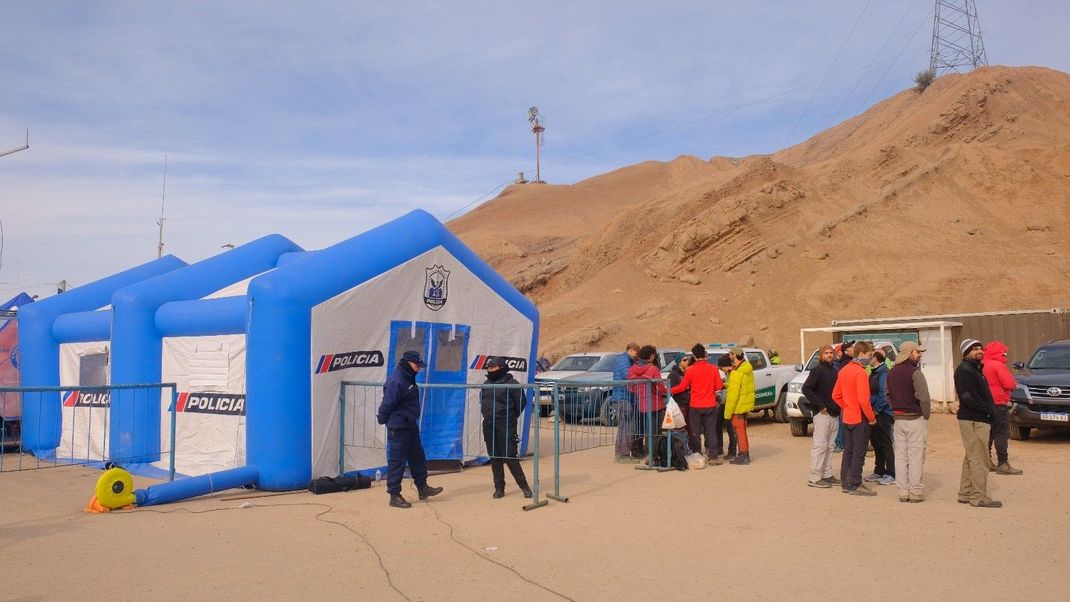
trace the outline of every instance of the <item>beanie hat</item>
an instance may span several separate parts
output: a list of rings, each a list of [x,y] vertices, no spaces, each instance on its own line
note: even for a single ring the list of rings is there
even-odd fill
[[[975,339],[970,338],[963,340],[960,344],[960,351],[964,357],[969,351],[975,347],[982,347],[983,349],[983,344],[979,341]]]

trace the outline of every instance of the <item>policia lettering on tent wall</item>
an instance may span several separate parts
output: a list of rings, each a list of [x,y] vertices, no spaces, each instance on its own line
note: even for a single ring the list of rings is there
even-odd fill
[[[445,304],[447,300],[448,290],[448,279],[450,272],[440,265],[435,265],[425,269],[426,272],[424,290],[424,303],[431,310],[436,311],[442,308]]]

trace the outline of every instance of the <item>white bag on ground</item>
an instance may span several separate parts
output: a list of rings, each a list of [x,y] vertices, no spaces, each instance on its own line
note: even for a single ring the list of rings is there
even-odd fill
[[[662,430],[671,430],[686,427],[686,422],[682,412],[675,400],[670,398],[665,410],[665,416],[662,425]]]
[[[706,458],[700,453],[695,452],[686,456],[686,460],[688,465],[688,468],[692,470],[703,469],[707,466]]]

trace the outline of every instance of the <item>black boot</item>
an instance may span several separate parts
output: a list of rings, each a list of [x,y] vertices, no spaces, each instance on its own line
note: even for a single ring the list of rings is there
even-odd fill
[[[425,500],[430,497],[432,497],[439,494],[443,491],[443,487],[434,487],[426,485],[421,489],[419,491],[418,496],[420,500]]]
[[[520,488],[522,492],[524,497],[529,499],[533,497],[533,492],[530,487],[526,485],[522,485]]]
[[[750,459],[749,452],[742,452],[737,454],[736,458],[730,461],[730,464],[741,465],[750,465]]]
[[[389,504],[390,507],[401,508],[411,508],[411,503],[405,500],[401,494],[391,494]]]
[[[499,499],[504,497],[505,493],[503,489],[495,489],[493,495],[491,496],[495,499]]]

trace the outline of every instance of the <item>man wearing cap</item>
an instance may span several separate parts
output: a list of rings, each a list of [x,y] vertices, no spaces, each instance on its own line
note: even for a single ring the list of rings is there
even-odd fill
[[[405,351],[384,386],[383,399],[378,409],[377,422],[387,426],[387,458],[388,466],[387,491],[390,496],[389,506],[399,508],[408,508],[412,506],[401,494],[401,486],[406,464],[417,487],[419,500],[425,500],[442,492],[442,487],[432,487],[427,484],[428,475],[425,455],[420,438],[419,423],[421,408],[416,376],[420,369],[427,366],[418,351]]]
[[[498,499],[505,496],[505,481],[503,464],[507,465],[515,481],[526,499],[533,495],[518,457],[519,430],[517,426],[518,420],[526,405],[526,395],[521,387],[485,387],[480,389],[480,402],[483,421],[483,433],[491,466],[494,489],[493,498]],[[487,372],[485,385],[515,385],[519,384],[509,371],[503,359],[499,357],[489,357],[484,365]]]
[[[906,341],[900,344],[894,367],[889,371],[887,382],[889,400],[893,413],[894,425],[893,438],[895,473],[895,482],[901,502],[918,503],[924,501],[922,481],[926,447],[928,422],[931,411],[931,401],[925,377],[920,368],[920,360],[927,349],[912,341]]]
[[[635,400],[626,385],[621,384],[613,387],[612,394],[612,401],[617,404],[617,415],[618,421],[615,448],[617,462],[632,462],[640,460],[643,456],[641,449],[641,439],[638,434],[635,406]],[[625,352],[618,356],[613,365],[613,381],[628,381],[628,371],[635,362],[640,346],[634,342],[628,342]]]
[[[975,507],[998,508],[1002,506],[1001,502],[989,499],[987,495],[987,479],[990,459],[988,447],[994,404],[990,389],[982,371],[983,344],[975,339],[966,339],[960,344],[963,360],[955,370],[954,381],[959,401],[957,416],[965,452],[957,501],[961,503],[968,503]]]

